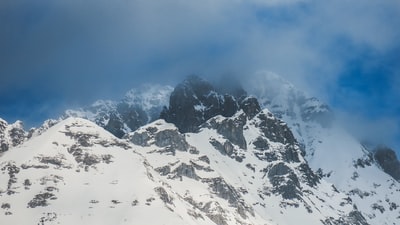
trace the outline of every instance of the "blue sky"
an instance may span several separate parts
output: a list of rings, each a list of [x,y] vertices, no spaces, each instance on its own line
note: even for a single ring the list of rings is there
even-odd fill
[[[0,6],[0,116],[10,122],[21,118],[28,126],[40,124],[47,117],[57,117],[64,109],[89,103],[98,98],[117,99],[129,89],[144,83],[163,83],[174,84],[189,74],[196,73],[210,78],[222,74],[230,74],[249,80],[257,71],[266,70],[280,74],[305,91],[322,99],[333,107],[341,120],[353,133],[366,138],[373,137],[400,150],[400,14],[400,2],[396,0],[368,1],[356,0],[352,1],[338,0],[333,1],[297,0],[255,0],[241,1],[215,0],[193,1],[168,0],[162,1],[120,0],[113,1],[99,0],[37,0],[2,0]]]

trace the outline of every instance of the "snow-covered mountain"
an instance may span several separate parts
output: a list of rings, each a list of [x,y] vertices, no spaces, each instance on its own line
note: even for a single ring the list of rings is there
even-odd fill
[[[127,141],[118,139],[108,132],[93,123],[83,119],[73,118],[68,118],[49,129],[39,136],[31,139],[22,145],[7,152],[2,156],[0,165],[1,171],[0,176],[1,210],[0,221],[4,224],[170,224],[211,224],[210,219],[200,212],[193,211],[193,214],[204,218],[198,221],[185,211],[189,208],[187,203],[171,189],[168,183],[162,182],[158,174],[147,161],[142,152]]]
[[[40,127],[36,128],[32,128],[27,131],[24,128],[22,121],[17,121],[12,124],[9,124],[4,120],[0,118],[0,153],[7,151],[11,148],[15,147],[22,144],[27,140],[35,136],[39,135],[52,126],[59,122],[59,120],[49,119],[44,122]]]
[[[64,117],[78,117],[87,119],[94,122],[107,130],[116,136],[120,138],[128,132],[133,131],[146,124],[159,118],[160,113],[164,106],[168,105],[168,100],[173,88],[169,86],[153,85],[146,84],[138,88],[128,91],[123,99],[118,101],[104,100],[99,100],[95,102],[90,106],[78,109],[66,110]]]
[[[336,125],[334,117],[329,107],[299,91],[292,85],[275,75],[265,74],[253,81],[263,85],[251,90],[256,97],[247,95],[242,89],[231,92],[222,91],[199,77],[190,76],[174,89],[159,86],[152,90],[132,91],[120,102],[102,101],[84,109],[66,112],[71,117],[58,121],[47,121],[41,128],[33,130],[20,142],[8,145],[10,149],[0,154],[0,222],[6,224],[214,224],[220,225],[241,224],[281,225],[288,224],[396,224],[400,219],[400,184],[383,170],[378,161],[393,159],[390,153],[385,152],[380,158],[368,151],[354,138]],[[137,119],[139,109],[147,113],[146,121],[139,125],[130,127],[127,118]],[[123,125],[120,133],[115,133],[109,126],[114,114]],[[10,140],[9,131],[11,126],[4,122],[0,134]],[[127,104],[128,117],[118,108]],[[160,119],[149,116],[153,110],[160,114]]]
[[[267,129],[261,124],[268,123],[284,127],[281,121],[276,119],[265,109],[252,119],[247,119],[245,112],[240,112],[229,118],[218,116],[209,121],[199,133],[181,134],[175,126],[162,120],[158,120],[141,128],[128,136],[131,141],[118,139],[92,122],[77,118],[68,118],[45,131],[40,135],[5,153],[1,158],[0,186],[2,215],[0,217],[4,223],[29,224],[33,223],[44,224],[213,224],[296,224],[299,220],[312,224],[346,221],[350,224],[359,220],[360,213],[354,210],[344,194],[336,192],[333,186],[318,178],[310,169],[302,158],[298,148],[288,129],[274,137],[286,139],[287,144],[268,140],[267,137],[274,136],[273,131]],[[244,149],[233,143],[234,139],[227,139],[218,128],[227,124],[236,124],[237,119],[245,123],[238,126],[248,126],[242,133],[249,145]]]
[[[252,80],[252,94],[256,95],[260,101],[262,106],[270,109],[272,113],[287,123],[296,138],[301,144],[305,152],[305,157],[311,168],[328,181],[332,183],[341,191],[347,194],[357,204],[370,224],[391,224],[400,219],[400,214],[396,209],[400,206],[399,195],[399,183],[392,179],[381,167],[385,168],[390,163],[393,178],[399,178],[399,174],[395,174],[400,168],[394,152],[387,149],[373,152],[367,149],[355,138],[338,125],[333,113],[327,105],[315,98],[309,97],[303,92],[298,90],[291,84],[278,75],[269,72],[259,74],[258,78]]]

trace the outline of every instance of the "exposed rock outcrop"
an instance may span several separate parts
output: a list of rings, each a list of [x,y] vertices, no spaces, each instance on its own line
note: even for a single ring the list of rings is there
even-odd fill
[[[396,154],[392,149],[385,147],[377,147],[375,150],[374,157],[383,170],[385,172],[391,176],[395,179],[400,182],[400,163],[398,159],[397,158]]]
[[[13,124],[9,124],[4,120],[0,118],[0,153],[3,152],[7,151],[9,148],[14,147],[21,144],[28,138],[28,134],[24,129],[23,124],[21,121],[17,121]]]
[[[212,84],[194,75],[192,75],[176,86],[170,97],[169,108],[165,107],[160,116],[163,119],[176,125],[182,133],[198,131],[199,126],[214,116],[221,115],[225,117],[231,117],[237,112],[242,109],[250,119],[261,110],[257,100],[252,97],[246,97],[245,93],[242,88],[241,91],[236,91],[236,93],[241,93],[241,96],[235,96],[225,93],[221,93],[218,89],[214,88]]]
[[[80,109],[66,111],[64,117],[78,117],[87,119],[104,128],[115,136],[119,138],[132,131],[134,131],[140,127],[159,118],[160,113],[165,105],[168,105],[168,99],[173,87],[168,86],[151,85],[145,85],[137,89],[133,89],[126,93],[125,97],[119,101],[107,101],[101,100],[97,101],[91,105]]]

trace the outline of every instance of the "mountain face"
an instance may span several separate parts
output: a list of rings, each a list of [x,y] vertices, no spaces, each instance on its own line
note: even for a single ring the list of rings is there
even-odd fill
[[[108,131],[117,137],[120,138],[129,132],[134,130],[154,120],[158,119],[163,106],[167,105],[169,96],[173,89],[171,86],[150,85],[145,85],[137,89],[133,89],[126,93],[125,97],[119,101],[107,101],[101,100],[97,101],[90,106],[75,110],[66,110],[64,117],[78,117],[87,119],[94,122]]]
[[[14,147],[22,143],[27,137],[27,132],[24,131],[23,125],[21,121],[17,121],[13,124],[9,124],[4,120],[0,119],[0,153],[6,151],[10,148]]]
[[[253,82],[266,85],[251,89],[254,97],[237,87],[228,91],[214,86],[201,78],[193,76],[189,77],[174,89],[160,87],[146,92],[131,91],[121,102],[102,101],[84,109],[66,112],[71,117],[58,121],[47,121],[41,128],[25,132],[14,145],[9,131],[15,126],[1,123],[0,132],[2,143],[7,141],[9,149],[0,155],[0,220],[6,224],[213,224],[221,225],[244,224],[280,225],[285,224],[380,224],[395,224],[400,218],[400,184],[386,173],[396,174],[396,158],[389,149],[381,149],[374,152],[368,151],[356,140],[336,125],[334,117],[329,107],[314,98],[310,98],[276,75],[264,74]],[[143,121],[129,127],[130,121]],[[160,115],[160,119],[152,114],[152,110]],[[170,105],[162,110],[161,105]],[[171,93],[168,104],[167,93]]]
[[[40,224],[162,224],[296,224],[299,220],[314,224],[330,224],[334,223],[361,224],[363,220],[361,214],[353,208],[344,195],[336,191],[333,186],[320,179],[308,166],[300,154],[298,146],[289,132],[274,135],[275,130],[265,128],[263,123],[270,123],[285,130],[285,125],[265,109],[252,119],[248,119],[244,112],[240,112],[229,118],[218,116],[208,121],[198,133],[181,134],[177,127],[162,120],[158,120],[143,127],[128,135],[126,140],[118,139],[92,122],[77,118],[69,118],[60,122],[42,133],[4,154],[0,164],[0,194],[3,213],[0,217],[6,224],[31,224],[32,222]],[[238,146],[234,138],[225,136],[220,129],[225,124],[234,124],[246,127],[242,134],[247,144],[245,149]],[[281,143],[267,139],[272,135],[285,142]]]
[[[344,194],[337,192],[333,186],[321,179],[310,169],[302,156],[298,145],[287,126],[281,121],[277,119],[267,110],[263,110],[250,119],[245,112],[240,111],[231,117],[216,116],[204,123],[198,132],[181,134],[177,127],[162,120],[147,125],[128,135],[128,139],[137,146],[142,146],[149,162],[166,182],[170,183],[179,194],[185,196],[185,200],[195,209],[204,212],[216,224],[297,224],[299,220],[309,224],[363,224],[364,220],[360,212],[355,210]],[[233,220],[228,218],[229,210],[233,211],[237,217]],[[236,134],[232,135],[231,130],[237,130]]]
[[[396,153],[391,149],[387,147],[377,147],[374,151],[374,157],[383,170],[385,172],[391,176],[395,179],[400,182],[400,163],[397,158]]]
[[[160,220],[165,224],[211,224],[210,219],[200,212],[191,212],[198,217],[204,217],[197,222],[194,216],[189,215],[185,210],[189,208],[186,202],[172,190],[168,183],[163,183],[158,174],[147,161],[142,152],[136,152],[137,148],[128,142],[115,137],[95,124],[86,120],[75,118],[69,118],[59,123],[46,131],[41,135],[30,140],[2,156],[0,166],[1,221],[5,224],[160,224]]]
[[[252,80],[252,93],[259,98],[261,106],[269,108],[274,115],[286,122],[304,150],[306,159],[310,167],[322,177],[336,186],[338,190],[348,195],[363,214],[369,224],[392,224],[400,218],[398,208],[400,204],[399,197],[399,183],[394,180],[398,175],[394,175],[398,164],[396,157],[389,151],[384,151],[380,154],[369,151],[357,140],[341,128],[335,120],[334,116],[328,106],[298,90],[294,86],[275,74],[269,73],[263,73],[256,79]]]
[[[25,130],[22,121],[17,121],[13,124],[9,124],[4,120],[0,118],[0,154],[4,152],[9,150],[9,149],[20,145],[29,139],[35,136],[39,135],[52,126],[59,122],[58,120],[49,119],[44,122],[40,127],[36,128],[32,128],[28,131]]]
[[[209,119],[217,115],[228,117],[232,116],[245,105],[250,104],[251,99],[246,99],[244,94],[237,99],[231,94],[221,94],[208,82],[196,76],[189,76],[188,78],[178,85],[171,94],[170,99],[170,104],[169,108],[164,108],[160,117],[168,122],[175,123],[181,132],[193,132],[197,130],[199,126]],[[257,109],[253,109],[259,111],[261,110],[257,103]]]
[[[314,97],[310,97],[305,93],[301,91],[278,75],[269,72],[265,72],[259,74],[246,85],[249,86],[250,94],[256,96],[259,101],[262,108],[267,108],[277,117],[288,123],[289,126],[297,139],[305,149],[306,145],[308,149],[306,152],[307,157],[313,155],[315,147],[314,144],[318,134],[317,130],[328,130],[334,125],[335,119],[334,115],[329,106],[323,103]]]

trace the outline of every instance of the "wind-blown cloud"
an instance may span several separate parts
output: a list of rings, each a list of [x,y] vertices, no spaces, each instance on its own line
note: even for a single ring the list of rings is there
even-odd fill
[[[2,33],[1,47],[7,50],[1,58],[7,65],[5,71],[31,81],[32,77],[53,77],[60,73],[69,76],[60,83],[64,85],[70,83],[69,78],[78,78],[84,82],[91,82],[93,76],[106,83],[111,75],[121,78],[128,78],[128,74],[138,80],[140,72],[145,73],[157,67],[162,71],[213,73],[229,70],[251,73],[259,69],[269,69],[299,80],[305,77],[324,76],[326,80],[335,79],[346,62],[357,56],[364,48],[381,53],[398,45],[399,33],[396,28],[399,23],[398,15],[400,5],[394,1],[367,2],[361,1],[333,1],[329,2],[311,1],[264,1],[260,0],[246,1],[180,1],[176,0],[162,1],[76,1],[52,1],[44,0],[37,3],[23,1],[19,4],[14,1],[4,1],[2,7],[6,18],[2,23],[6,28]],[[5,81],[14,81],[11,77]]]

